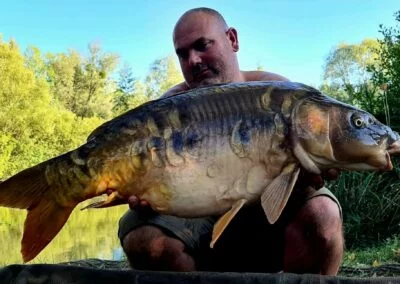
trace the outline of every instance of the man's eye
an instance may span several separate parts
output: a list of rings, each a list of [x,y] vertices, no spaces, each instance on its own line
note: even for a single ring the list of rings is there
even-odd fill
[[[207,48],[211,45],[211,41],[206,41],[197,43],[196,44],[194,47],[197,51],[202,51],[200,52],[207,50]]]
[[[178,57],[182,59],[187,59],[188,57],[188,52],[184,51],[181,51],[177,52]]]

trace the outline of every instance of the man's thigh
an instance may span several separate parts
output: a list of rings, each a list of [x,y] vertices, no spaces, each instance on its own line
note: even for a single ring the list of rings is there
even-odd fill
[[[158,227],[168,236],[170,236],[180,240],[184,243],[186,248],[190,254],[192,254],[199,249],[200,243],[204,236],[211,235],[213,226],[216,219],[211,217],[201,218],[183,218],[167,215],[162,215],[152,211],[140,211],[128,210],[121,218],[119,222],[118,236],[122,245],[125,236],[130,232],[142,226],[147,226],[149,225]]]

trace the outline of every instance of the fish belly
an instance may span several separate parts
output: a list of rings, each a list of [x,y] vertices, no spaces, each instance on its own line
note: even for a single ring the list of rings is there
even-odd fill
[[[174,167],[166,168],[164,188],[169,190],[170,198],[168,205],[164,212],[168,214],[185,217],[198,217],[210,215],[221,214],[229,210],[236,201],[240,199],[245,199],[251,202],[259,198],[263,190],[271,181],[271,176],[268,175],[268,170],[265,165],[259,159],[242,158],[237,156],[229,149],[220,148],[217,154],[202,161],[199,161],[194,158],[186,157],[186,161],[185,166],[180,168]]]

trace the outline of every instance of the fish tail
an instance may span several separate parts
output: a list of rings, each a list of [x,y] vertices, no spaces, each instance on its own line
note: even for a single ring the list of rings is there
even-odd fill
[[[27,169],[0,183],[0,206],[24,209],[29,210],[24,225],[24,231],[21,246],[21,251],[24,262],[28,262],[37,256],[57,234],[61,229],[67,220],[75,206],[71,205],[70,207],[63,206],[55,200],[51,193],[51,187],[46,180],[45,171],[47,164],[46,162]]]

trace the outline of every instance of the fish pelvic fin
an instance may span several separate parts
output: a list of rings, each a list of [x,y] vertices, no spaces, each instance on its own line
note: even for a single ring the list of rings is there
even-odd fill
[[[128,202],[126,198],[120,195],[119,194],[117,191],[114,191],[108,196],[106,200],[95,202],[88,205],[80,209],[83,210],[84,210],[92,208],[106,208],[118,205],[127,204]]]
[[[28,209],[28,213],[24,225],[24,231],[21,246],[21,251],[24,263],[28,262],[37,256],[53,239],[62,228],[69,217],[74,207],[63,207],[52,201],[44,199],[42,199],[35,207]]]
[[[297,180],[300,169],[298,165],[293,163],[288,165],[283,169],[281,174],[274,179],[265,189],[261,196],[261,203],[267,218],[270,224],[274,224],[280,216],[290,196],[294,186]]]
[[[221,217],[219,219],[214,226],[212,235],[212,239],[210,244],[210,248],[213,248],[216,242],[222,234],[231,221],[247,201],[246,199],[240,199],[233,204],[232,208]]]

